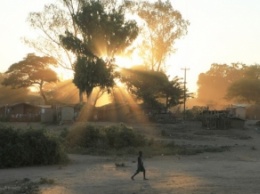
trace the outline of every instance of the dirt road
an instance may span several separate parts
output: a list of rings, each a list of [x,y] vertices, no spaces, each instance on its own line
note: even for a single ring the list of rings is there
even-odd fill
[[[147,172],[148,181],[142,180],[142,175],[137,175],[133,182],[130,178],[136,169],[136,157],[118,158],[98,156],[78,155],[68,155],[71,159],[71,163],[65,166],[32,167],[12,169],[4,169],[0,170],[0,193],[8,193],[4,186],[15,180],[21,180],[25,178],[35,181],[42,179],[54,180],[52,184],[41,185],[40,190],[42,194],[233,194],[260,194],[260,134],[258,129],[252,126],[245,129],[236,129],[228,132],[224,131],[214,131],[206,132],[202,130],[195,131],[191,134],[193,138],[185,136],[181,136],[185,130],[181,129],[172,130],[172,135],[178,136],[177,142],[184,144],[204,144],[225,145],[232,146],[229,151],[218,153],[205,153],[189,156],[164,156],[164,155],[148,158],[144,156],[144,162]],[[116,167],[114,162],[123,162],[126,167]],[[186,131],[191,126],[186,126]]]

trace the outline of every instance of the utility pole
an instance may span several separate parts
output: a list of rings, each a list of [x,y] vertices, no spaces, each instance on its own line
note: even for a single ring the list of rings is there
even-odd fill
[[[181,69],[184,70],[184,100],[183,115],[183,120],[187,119],[186,118],[186,97],[187,99],[186,92],[186,73],[188,69],[189,71],[189,68],[185,68],[187,67]]]

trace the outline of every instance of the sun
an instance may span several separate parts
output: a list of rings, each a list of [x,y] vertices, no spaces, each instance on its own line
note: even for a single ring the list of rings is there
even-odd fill
[[[56,72],[60,80],[64,80],[73,79],[74,74],[73,70],[71,70],[61,67],[53,67],[52,69]]]
[[[115,61],[116,65],[120,68],[130,68],[134,66],[139,65],[143,63],[143,61],[141,57],[137,55],[132,55],[134,56],[117,56],[115,57]]]
[[[116,56],[115,58],[115,62],[118,68],[131,68],[131,67],[143,64],[143,61],[141,57],[136,54],[134,54],[130,56]],[[61,81],[71,79],[73,79],[74,75],[74,71],[60,66],[56,67],[53,67],[52,65],[51,69],[52,69],[56,72],[58,76]]]

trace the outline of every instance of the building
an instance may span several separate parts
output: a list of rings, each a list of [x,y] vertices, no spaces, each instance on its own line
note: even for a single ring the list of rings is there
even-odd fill
[[[229,112],[229,116],[233,118],[237,118],[245,120],[246,118],[246,107],[248,106],[244,105],[232,105],[229,109],[228,107]]]
[[[16,122],[36,122],[40,121],[40,107],[27,103],[15,103],[17,104],[7,105],[3,106],[5,107],[1,107],[1,112],[0,114],[6,118],[6,120]]]

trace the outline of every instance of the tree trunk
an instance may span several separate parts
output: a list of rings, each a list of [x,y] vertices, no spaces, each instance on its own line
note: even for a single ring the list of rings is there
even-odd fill
[[[87,96],[87,100],[86,104],[83,105],[81,109],[78,117],[78,121],[85,122],[91,120],[93,117],[93,108],[94,108],[92,103],[91,102],[91,97],[93,89],[92,90],[86,91]],[[83,96],[83,93],[82,94]]]
[[[99,88],[98,89],[98,90],[95,94],[94,99],[92,99],[93,103],[93,105],[95,108],[98,100],[98,99],[102,97],[105,92],[104,88],[103,90]]]
[[[166,100],[165,105],[166,112],[168,112],[169,106],[169,98],[170,97],[166,96]]]
[[[43,82],[41,82],[39,89],[40,87],[40,94],[42,97],[44,101],[44,104],[47,105],[48,103],[47,99],[42,88],[43,84]]]
[[[83,93],[80,89],[79,91],[79,103],[82,104],[83,104]]]

